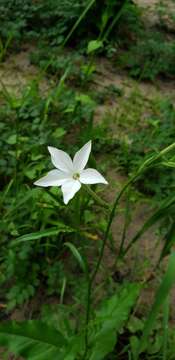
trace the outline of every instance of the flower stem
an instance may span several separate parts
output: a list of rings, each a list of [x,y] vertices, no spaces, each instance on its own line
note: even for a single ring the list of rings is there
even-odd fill
[[[107,209],[108,210],[110,210],[110,205],[99,197],[88,185],[85,185],[84,187],[86,191],[87,191],[89,195],[91,195],[94,200],[101,206]]]

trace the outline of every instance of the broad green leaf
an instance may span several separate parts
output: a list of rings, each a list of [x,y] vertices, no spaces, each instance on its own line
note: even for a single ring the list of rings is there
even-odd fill
[[[28,360],[47,360],[51,359],[64,360],[64,348],[67,347],[67,341],[60,332],[39,321],[30,320],[21,323],[11,322],[7,322],[0,325],[0,345],[8,349],[8,350],[16,355],[19,355],[23,357]]]
[[[10,144],[8,145],[12,145],[16,144],[17,140],[17,135],[16,134],[12,134],[6,141],[6,143]]]
[[[82,359],[84,358],[79,356],[79,355],[84,353],[84,333],[82,332],[74,336],[70,339],[69,344],[66,349],[65,356],[64,360],[73,360]]]
[[[53,133],[53,137],[57,139],[62,137],[66,134],[66,130],[63,128],[60,127],[56,128],[56,129]]]
[[[140,285],[136,284],[129,284],[122,288],[119,294],[115,294],[109,299],[105,301],[101,308],[97,313],[95,321],[96,326],[95,329],[95,333],[92,332],[91,342],[92,344],[92,349],[91,356],[88,358],[91,360],[101,360],[109,353],[113,350],[116,344],[118,332],[121,330],[125,323],[128,319],[130,312],[136,301],[139,294]]]
[[[85,94],[77,94],[76,97],[76,101],[81,102],[83,104],[92,105],[90,106],[95,106],[96,103],[95,102],[89,95]]]
[[[70,228],[70,227],[63,224],[58,224],[61,226],[50,228],[46,230],[35,232],[23,235],[24,236],[21,236],[14,241],[12,245],[15,245],[22,242],[36,240],[46,237],[57,235],[60,233],[70,233],[75,231],[74,229]]]
[[[88,45],[87,54],[89,54],[96,51],[97,50],[102,47],[103,47],[103,42],[99,40],[93,40],[89,42]]]

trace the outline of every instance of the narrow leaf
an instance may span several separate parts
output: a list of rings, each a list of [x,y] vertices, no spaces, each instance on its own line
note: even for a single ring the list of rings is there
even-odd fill
[[[154,214],[150,216],[146,222],[145,222],[141,228],[136,234],[130,242],[126,248],[123,252],[123,255],[125,255],[135,242],[150,228],[159,221],[166,216],[167,216],[167,211],[170,211],[175,202],[175,198],[173,197],[164,203],[162,205]]]
[[[156,293],[155,300],[151,309],[148,317],[145,323],[142,336],[140,340],[139,345],[135,359],[136,360],[139,358],[139,354],[143,351],[147,341],[149,335],[154,327],[156,319],[161,307],[164,303],[166,300],[169,293],[175,282],[175,252],[170,256],[167,270],[163,278],[159,288],[157,292]]]
[[[67,242],[63,245],[66,246],[69,248],[73,255],[76,259],[80,266],[82,270],[86,273],[87,269],[86,271],[86,265],[81,255],[75,246],[69,242]]]
[[[75,231],[75,230],[63,224],[59,226],[61,227],[55,227],[41,231],[31,233],[27,234],[24,235],[18,238],[14,241],[12,245],[16,245],[22,242],[29,241],[37,240],[42,238],[52,236],[57,235],[60,233],[70,233]]]

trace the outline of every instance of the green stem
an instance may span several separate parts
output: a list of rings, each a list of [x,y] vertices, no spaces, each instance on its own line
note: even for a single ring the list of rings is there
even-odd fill
[[[108,210],[110,210],[110,205],[100,198],[88,185],[85,185],[84,188],[93,199],[101,206]]]
[[[127,193],[127,198],[125,212],[124,226],[123,229],[122,236],[119,249],[119,253],[118,257],[120,258],[120,257],[123,252],[124,245],[126,236],[126,232],[129,224],[129,220],[130,216],[129,217],[130,205],[130,193],[129,189],[130,191],[129,187]]]
[[[168,359],[167,355],[168,343],[168,327],[169,315],[170,305],[170,301],[169,296],[168,296],[163,307],[163,355],[162,360],[166,360]]]
[[[91,0],[87,5],[87,6],[80,16],[79,17],[77,21],[75,23],[65,39],[62,45],[64,47],[69,40],[72,35],[83,19],[86,15],[87,13],[93,5],[94,4],[96,0]]]
[[[114,18],[112,22],[107,29],[104,35],[102,40],[105,41],[108,37],[113,28],[122,15],[128,3],[128,0],[125,0],[125,1],[122,7]]]

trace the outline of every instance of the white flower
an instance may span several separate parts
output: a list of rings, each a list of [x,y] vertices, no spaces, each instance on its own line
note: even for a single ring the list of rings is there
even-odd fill
[[[52,170],[45,176],[40,179],[33,184],[40,186],[46,187],[51,186],[60,186],[63,193],[64,203],[67,204],[81,188],[81,184],[98,184],[96,183],[108,184],[104,177],[96,170],[91,168],[84,169],[88,161],[91,150],[91,141],[89,141],[74,155],[73,161],[67,153],[63,151],[53,147],[47,147],[51,155],[51,160],[56,169]]]

